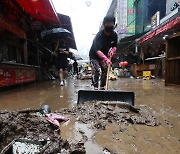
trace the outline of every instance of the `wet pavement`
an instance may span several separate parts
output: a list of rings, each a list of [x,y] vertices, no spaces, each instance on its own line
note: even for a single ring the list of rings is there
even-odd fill
[[[120,80],[110,82],[110,89],[122,90],[135,92],[135,103],[137,107],[148,107],[152,113],[161,124],[155,127],[143,125],[118,125],[114,123],[109,123],[104,130],[91,129],[90,125],[78,122],[73,116],[71,121],[69,125],[61,127],[61,133],[62,137],[68,140],[84,140],[87,153],[102,153],[103,148],[107,148],[112,153],[178,153],[180,148],[180,108],[179,104],[180,100],[180,88],[176,87],[165,87],[163,80],[119,79]],[[53,111],[76,106],[78,89],[93,89],[90,85],[90,80],[82,80],[70,79],[65,87],[60,87],[58,80],[42,82],[43,83],[37,83],[0,92],[0,110],[18,110],[26,108],[31,108],[35,109],[40,108],[41,105],[48,104]]]

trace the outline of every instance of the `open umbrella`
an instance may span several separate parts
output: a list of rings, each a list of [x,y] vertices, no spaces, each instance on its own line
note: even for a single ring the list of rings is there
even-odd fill
[[[54,28],[50,30],[45,30],[41,32],[41,35],[43,39],[54,39],[63,38],[70,37],[72,33],[66,29],[62,28]]]
[[[62,28],[54,28],[50,30],[45,30],[41,32],[41,35],[43,39],[48,40],[54,40],[61,39],[61,38],[65,40],[65,45],[70,48],[75,49],[77,49],[75,42],[74,38],[73,40],[73,35],[69,30]]]

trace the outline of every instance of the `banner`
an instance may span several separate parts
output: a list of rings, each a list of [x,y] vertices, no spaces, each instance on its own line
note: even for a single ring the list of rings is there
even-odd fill
[[[24,83],[34,81],[36,80],[36,75],[35,68],[29,67],[14,67],[6,65],[6,66],[0,68],[0,87],[2,87],[12,85]]]
[[[177,26],[180,26],[180,16],[177,17],[173,20],[164,25],[163,25],[154,31],[144,37],[137,42],[140,44],[154,37],[155,36],[157,36],[159,34],[169,30]]]
[[[127,3],[127,25],[128,29],[127,27],[127,33],[130,34],[134,34],[135,32],[135,28],[134,13],[134,0],[128,0]]]

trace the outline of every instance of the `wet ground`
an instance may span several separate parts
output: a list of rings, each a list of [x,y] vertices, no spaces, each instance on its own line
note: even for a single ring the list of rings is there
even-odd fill
[[[150,126],[142,124],[132,124],[128,125],[124,124],[110,123],[106,124],[105,129],[92,129],[90,123],[86,124],[78,121],[75,116],[71,116],[71,121],[68,125],[61,128],[61,136],[69,141],[74,140],[82,140],[85,144],[87,153],[102,153],[103,148],[107,148],[112,153],[179,153],[180,145],[180,105],[179,107],[180,99],[180,88],[174,87],[165,87],[163,80],[147,80],[125,79],[121,79],[119,80],[110,82],[110,89],[124,90],[129,91],[134,91],[136,96],[135,101],[136,107],[141,108],[147,107],[149,111],[160,123],[158,126]],[[20,110],[26,108],[31,108],[35,109],[40,108],[41,105],[45,104],[49,104],[53,111],[76,106],[77,96],[78,89],[91,89],[90,81],[72,79],[68,81],[68,85],[60,88],[58,80],[54,81],[48,81],[40,83],[28,85],[26,86],[4,91],[0,93],[0,110]],[[102,124],[96,126],[101,126]]]

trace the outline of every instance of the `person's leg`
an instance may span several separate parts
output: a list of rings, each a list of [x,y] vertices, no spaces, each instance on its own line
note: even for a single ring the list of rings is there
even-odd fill
[[[64,73],[63,71],[64,75],[64,79],[66,79],[68,75],[68,73],[67,69],[64,69]]]
[[[92,83],[94,87],[94,89],[98,89],[98,85],[100,72],[100,68],[99,61],[95,60],[91,60],[92,74]]]
[[[104,61],[100,61],[100,66],[102,71],[101,75],[101,79],[100,88],[102,90],[104,90],[104,87],[106,83],[107,73],[107,68],[108,68],[106,63]]]
[[[76,73],[78,76],[78,69],[77,67],[75,71]]]
[[[61,67],[59,71],[60,84],[62,86],[63,86],[63,82],[64,78],[63,73],[63,69]]]
[[[63,79],[64,84],[66,84],[66,79],[68,75],[68,70],[67,72],[68,68],[67,70],[68,64],[66,61],[63,65],[63,75],[64,79],[63,77],[64,81]]]

